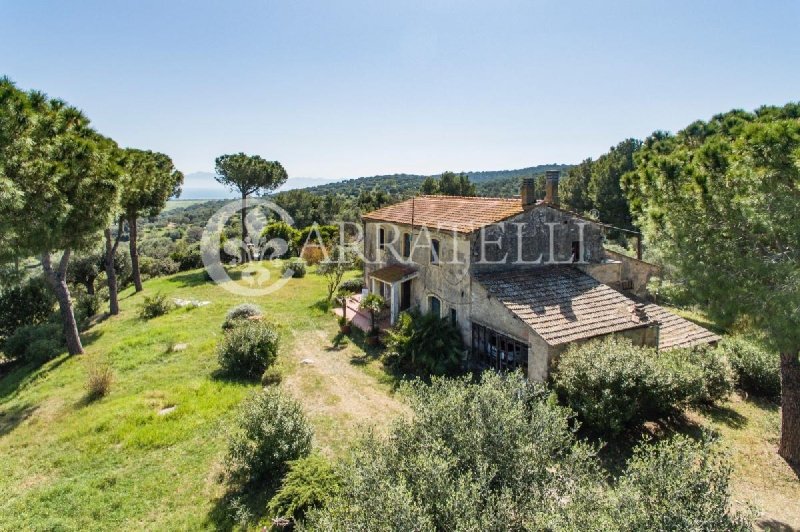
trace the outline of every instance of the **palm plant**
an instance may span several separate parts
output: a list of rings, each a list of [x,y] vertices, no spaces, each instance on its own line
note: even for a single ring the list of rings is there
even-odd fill
[[[396,325],[388,334],[387,362],[402,371],[424,375],[441,375],[455,373],[458,369],[463,349],[463,341],[459,330],[447,319],[443,319],[433,314],[401,313]]]
[[[373,335],[377,332],[376,320],[377,316],[381,311],[385,303],[384,298],[377,294],[371,293],[362,299],[359,306],[363,310],[370,312],[371,322],[371,331]]]

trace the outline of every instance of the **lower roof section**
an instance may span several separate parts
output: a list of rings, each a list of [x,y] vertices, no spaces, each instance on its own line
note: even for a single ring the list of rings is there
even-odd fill
[[[719,337],[697,325],[653,304],[644,305],[571,266],[546,266],[513,271],[477,272],[473,276],[487,291],[522,321],[527,324],[549,345],[559,345],[637,328],[659,325],[659,349],[666,349],[690,346],[717,341]]]

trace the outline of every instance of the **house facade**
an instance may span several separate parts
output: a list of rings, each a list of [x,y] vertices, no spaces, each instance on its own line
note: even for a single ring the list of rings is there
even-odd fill
[[[640,299],[645,293],[647,281],[657,270],[645,262],[607,251],[603,246],[605,226],[558,206],[558,172],[548,172],[544,200],[535,199],[534,180],[524,180],[519,198],[421,196],[363,215],[365,275],[368,290],[385,298],[392,324],[403,311],[413,309],[451,320],[461,331],[471,364],[499,370],[521,369],[532,380],[545,380],[555,359],[569,344],[611,334],[627,336],[636,344],[668,349],[718,341],[711,332]]]

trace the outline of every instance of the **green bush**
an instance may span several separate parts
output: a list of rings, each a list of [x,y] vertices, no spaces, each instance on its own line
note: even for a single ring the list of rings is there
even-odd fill
[[[303,278],[306,274],[307,270],[307,266],[305,260],[296,257],[288,260],[283,263],[282,269],[282,273],[285,274],[290,270],[292,271],[291,277],[296,278]]]
[[[273,325],[259,321],[239,321],[237,324],[227,330],[223,339],[217,349],[218,360],[223,371],[228,374],[246,378],[258,378],[273,364],[277,356],[279,344],[279,335]]]
[[[169,257],[161,258],[155,258],[142,255],[139,260],[140,272],[145,279],[171,275],[179,271],[179,264]]]
[[[244,303],[234,307],[227,312],[225,320],[222,326],[223,329],[229,329],[241,321],[263,316],[263,310],[258,305],[250,303]]]
[[[725,337],[718,346],[718,351],[729,359],[734,369],[737,385],[742,390],[757,396],[768,397],[779,397],[781,393],[780,366],[780,360],[778,354],[764,349],[755,342],[740,336]]]
[[[53,312],[56,301],[52,291],[43,277],[37,277],[19,285],[3,289],[0,293],[0,340],[11,336],[17,328],[29,325],[35,325],[46,321]]]
[[[743,530],[744,518],[729,511],[728,485],[730,469],[715,449],[683,440],[658,445],[643,444],[621,477],[608,479],[593,447],[576,440],[570,421],[571,413],[553,401],[545,388],[529,384],[521,374],[499,375],[486,371],[478,384],[470,378],[448,379],[434,378],[430,386],[419,381],[404,385],[403,394],[409,398],[412,414],[393,424],[387,437],[368,434],[356,445],[351,459],[339,465],[340,489],[322,508],[308,511],[304,524],[311,530],[605,530],[625,532],[652,530]]]
[[[660,418],[687,404],[692,397],[700,393],[701,386],[699,374],[687,379],[659,363],[656,349],[634,346],[628,339],[612,337],[572,346],[560,357],[553,375],[553,382],[558,394],[567,405],[578,413],[586,428],[593,432],[614,436],[647,420]]]
[[[144,296],[143,301],[139,309],[139,318],[147,320],[161,316],[165,314],[174,308],[174,303],[163,294],[157,293],[151,296]]]
[[[615,521],[621,529],[625,530],[750,531],[751,527],[746,516],[730,511],[729,482],[732,467],[720,449],[709,440],[695,441],[681,435],[654,445],[644,444],[636,448],[623,476],[618,483]]]
[[[364,278],[356,278],[354,279],[350,279],[342,282],[339,287],[339,293],[360,293],[365,286]]]
[[[658,359],[659,363],[672,373],[675,380],[680,383],[689,402],[696,405],[703,404],[711,404],[723,400],[733,391],[735,383],[735,373],[727,357],[718,350],[705,346],[686,349],[676,349],[659,353]]]
[[[315,453],[306,457],[289,462],[289,469],[281,484],[280,488],[268,504],[267,510],[270,517],[285,517],[297,520],[302,519],[309,509],[321,507],[338,493],[339,487],[339,480],[330,462],[322,455]]]
[[[202,254],[201,248],[199,243],[191,244],[188,245],[182,242],[178,246],[176,250],[171,254],[171,258],[178,266],[178,271],[183,271],[195,269],[203,267]]]
[[[299,253],[298,241],[300,237],[300,232],[285,222],[279,221],[267,224],[264,228],[260,236],[262,241],[267,242],[274,239],[284,240],[288,251],[280,256],[287,254],[295,256]],[[273,253],[280,251],[278,248],[272,250]],[[277,253],[274,258],[278,258]]]
[[[29,325],[17,328],[13,334],[3,342],[3,350],[9,358],[15,358],[21,361],[42,363],[55,357],[64,351],[65,342],[62,325],[48,322],[35,325]]]
[[[229,480],[239,487],[274,482],[282,477],[291,461],[305,457],[310,453],[312,444],[312,431],[299,404],[289,397],[282,394],[278,388],[271,387],[256,393],[243,402],[237,417],[235,428],[229,437],[228,448],[224,461]]]
[[[274,367],[268,367],[264,372],[261,377],[261,382],[262,386],[273,386],[277,385],[281,382],[283,377],[281,371]]]
[[[431,314],[406,313],[400,315],[396,324],[388,333],[387,349],[384,357],[385,363],[398,371],[425,376],[453,374],[458,371],[464,346],[460,332],[450,321]]]
[[[76,321],[80,330],[85,330],[89,325],[91,319],[101,311],[102,299],[98,293],[92,294],[81,292],[75,300],[74,307],[74,313]]]
[[[584,344],[571,346],[558,362],[553,375],[554,386],[561,399],[578,413],[586,428],[595,433],[616,436],[625,430],[639,425],[645,421],[659,419],[689,405],[709,404],[724,399],[733,389],[734,373],[726,357],[709,348],[680,349],[658,352],[653,348],[635,346],[626,338],[610,337]]]

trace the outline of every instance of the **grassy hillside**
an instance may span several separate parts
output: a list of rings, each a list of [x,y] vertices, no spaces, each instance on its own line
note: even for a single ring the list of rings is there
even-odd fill
[[[0,530],[155,529],[219,529],[220,502],[225,490],[218,480],[228,427],[238,403],[259,384],[228,380],[218,374],[214,348],[221,335],[220,325],[228,308],[247,300],[206,281],[201,270],[145,282],[145,293],[161,292],[172,298],[208,300],[210,305],[191,310],[179,309],[147,322],[136,317],[144,294],[122,293],[122,314],[93,326],[84,336],[88,355],[58,358],[39,368],[18,368],[0,380]],[[375,358],[375,352],[365,350],[358,340],[340,342],[334,317],[323,309],[324,279],[312,273],[301,279],[294,279],[273,295],[253,299],[281,329],[282,347],[277,364],[284,376],[281,386],[301,402],[315,430],[315,445],[330,456],[341,456],[365,424],[374,424],[380,429],[407,410],[392,392],[395,383]],[[738,506],[756,505],[763,527],[800,526],[800,481],[776,453],[780,424],[780,411],[774,403],[734,397],[720,407],[686,413],[686,419],[671,429],[697,436],[705,427],[715,430],[731,453],[733,464],[733,500]],[[85,398],[86,365],[92,359],[104,360],[112,366],[116,377],[109,396],[89,404]],[[187,344],[184,350],[169,351],[174,344]],[[271,274],[278,274],[277,264],[272,264]]]
[[[218,461],[224,449],[226,428],[238,403],[259,385],[228,380],[216,374],[215,346],[221,335],[220,323],[229,308],[246,300],[204,280],[203,272],[197,271],[146,282],[145,293],[161,292],[171,297],[212,301],[210,305],[191,310],[178,309],[148,322],[137,318],[143,295],[123,292],[120,315],[96,325],[84,335],[88,355],[57,358],[39,369],[20,368],[0,379],[0,514],[0,530],[41,529],[191,529],[216,527],[214,508],[223,491],[217,480]],[[287,376],[283,385],[301,399],[316,429],[316,444],[329,454],[341,453],[360,422],[383,422],[402,408],[391,396],[390,386],[369,356],[356,344],[333,346],[337,323],[319,304],[325,291],[322,277],[310,273],[303,279],[293,279],[274,295],[254,299],[281,328],[283,343],[278,365]],[[96,403],[85,402],[86,364],[91,357],[108,361],[116,375],[110,394]],[[169,345],[187,343],[185,350],[168,352]],[[174,405],[175,410],[165,415],[159,412]],[[303,359],[313,360],[313,364],[300,364]]]

